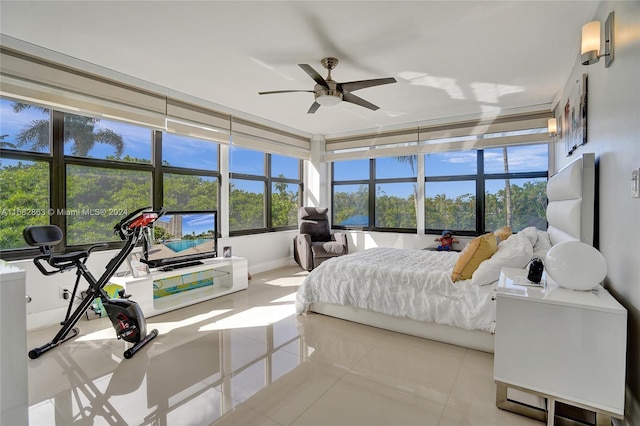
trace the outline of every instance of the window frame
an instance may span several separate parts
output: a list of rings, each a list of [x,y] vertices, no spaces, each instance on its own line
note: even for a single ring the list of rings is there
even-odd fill
[[[484,154],[485,148],[476,150],[477,172],[475,175],[457,175],[437,176],[429,177],[425,175],[425,189],[428,182],[447,182],[475,180],[476,184],[476,229],[472,231],[451,229],[447,229],[461,236],[475,236],[482,235],[489,232],[485,227],[486,204],[485,200],[486,192],[486,180],[515,179],[534,179],[543,178],[548,179],[548,170],[543,172],[523,172],[493,173],[485,174],[484,169]],[[445,229],[427,228],[425,222],[425,234],[433,234],[441,233]],[[502,148],[504,147],[492,147],[487,149]],[[529,145],[539,145],[533,143]]]
[[[298,160],[298,178],[275,177],[271,175],[272,156],[282,154],[274,154],[259,150],[239,146],[237,148],[248,149],[264,153],[264,175],[254,175],[250,174],[233,172],[229,171],[229,184],[232,179],[259,182],[263,182],[264,186],[264,219],[265,227],[239,230],[229,230],[229,237],[292,230],[297,229],[299,225],[277,226],[273,225],[272,203],[273,187],[273,183],[282,183],[298,185],[299,190],[298,207],[302,207],[302,197],[304,189],[304,184],[302,180],[303,166],[303,160]],[[231,215],[231,191],[229,194],[229,215]]]
[[[187,176],[202,176],[215,178],[217,183],[217,189],[216,193],[217,197],[215,210],[219,212],[220,208],[221,177],[220,168],[220,143],[215,141],[203,140],[206,143],[216,143],[217,159],[218,163],[215,170],[165,165],[162,146],[163,142],[163,135],[167,132],[160,130],[154,130],[152,147],[153,151],[152,156],[154,168],[154,181],[152,186],[153,204],[154,209],[158,210],[164,206],[164,174]],[[216,217],[218,234],[218,238],[221,238],[220,227],[220,213]],[[175,209],[168,209],[171,211],[191,211],[182,206]],[[179,136],[189,137],[184,134]],[[196,212],[199,210],[191,210]]]
[[[335,181],[335,162],[331,162],[331,209],[332,213],[331,224],[332,229],[345,230],[378,231],[383,232],[406,233],[417,233],[417,220],[418,216],[416,211],[416,227],[412,228],[386,227],[379,227],[375,225],[376,221],[376,213],[375,209],[376,203],[376,184],[403,183],[411,183],[418,184],[418,177],[396,178],[376,178],[376,158],[369,158],[369,177],[366,179],[344,180]],[[336,186],[341,186],[344,185],[366,185],[368,188],[368,226],[347,226],[334,224],[335,204],[335,192]]]
[[[331,192],[330,190],[332,215],[335,214],[335,199],[336,187],[343,185],[367,185],[369,190],[368,197],[369,219],[367,226],[347,226],[337,225],[332,222],[331,228],[338,230],[352,230],[403,233],[417,233],[417,229],[375,227],[375,193],[376,185],[380,183],[389,183],[416,182],[422,178],[424,182],[421,205],[425,210],[426,194],[426,187],[429,182],[444,182],[471,181],[475,183],[475,194],[476,198],[475,213],[475,229],[469,230],[448,229],[457,235],[473,237],[489,232],[485,229],[485,189],[487,180],[514,179],[539,179],[543,178],[549,180],[548,166],[546,171],[538,171],[498,173],[484,173],[484,150],[503,148],[498,146],[484,148],[473,150],[476,154],[477,169],[476,174],[428,176],[424,167],[417,178],[395,178],[375,179],[375,158],[369,158],[369,179],[341,180],[335,180],[334,166],[335,162],[331,162]],[[424,234],[438,234],[445,229],[427,228],[426,215],[423,219]],[[545,142],[535,143],[522,144],[522,146],[549,144]],[[547,159],[549,155],[550,146],[547,151]]]
[[[54,248],[58,252],[66,252],[84,250],[99,242],[76,244],[68,244],[67,220],[65,214],[57,214],[67,209],[67,166],[77,166],[148,172],[151,176],[151,193],[148,205],[157,210],[162,207],[164,194],[163,181],[165,173],[180,175],[192,175],[212,177],[216,179],[218,187],[216,205],[219,211],[221,182],[220,165],[220,142],[210,141],[217,144],[218,162],[217,170],[211,170],[162,165],[162,136],[164,131],[145,126],[139,126],[148,130],[151,141],[151,163],[121,161],[69,155],[64,155],[64,117],[66,112],[45,106],[49,111],[49,141],[50,147],[49,152],[42,152],[0,148],[0,158],[49,163],[49,207],[55,214],[49,215],[49,224],[58,226],[63,231],[63,240]],[[40,253],[39,249],[30,247],[0,250],[0,258],[10,261],[34,257]],[[121,241],[108,241],[104,247],[99,247],[96,251],[120,249],[125,244]],[[1,98],[14,102],[23,102],[8,96]],[[123,120],[122,124],[131,124]],[[41,106],[36,101],[33,105]]]

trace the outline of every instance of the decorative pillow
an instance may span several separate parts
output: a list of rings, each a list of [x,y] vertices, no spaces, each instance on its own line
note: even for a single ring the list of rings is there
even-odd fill
[[[499,279],[500,274],[502,267],[524,268],[531,259],[533,255],[533,247],[525,236],[515,235],[499,244],[497,250],[492,257],[482,262],[472,276],[472,284],[480,286],[490,284]]]
[[[543,259],[545,258],[548,251],[552,246],[548,232],[538,230],[538,237],[537,241],[533,247],[533,256]]]
[[[517,235],[519,235],[524,236],[530,240],[532,247],[536,244],[538,237],[538,231],[536,227],[532,226],[524,229],[518,232]]]
[[[497,249],[496,237],[492,232],[487,234],[477,237],[468,242],[460,254],[456,263],[454,266],[451,278],[453,282],[472,278],[473,273],[483,261],[491,257]]]
[[[494,232],[494,236],[495,234],[498,243],[505,240],[512,235],[512,231],[510,227],[509,226],[505,226],[495,231]]]

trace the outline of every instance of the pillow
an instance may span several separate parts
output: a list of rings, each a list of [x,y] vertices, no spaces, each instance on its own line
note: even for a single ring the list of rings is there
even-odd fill
[[[512,231],[510,227],[509,226],[505,226],[495,231],[494,232],[494,236],[495,234],[498,243],[505,240],[512,235]]]
[[[533,255],[533,247],[525,236],[515,235],[499,244],[497,250],[492,257],[482,262],[472,276],[472,284],[479,286],[490,284],[499,279],[500,273],[503,267],[524,268],[531,259]]]
[[[472,278],[474,272],[483,261],[491,257],[497,249],[497,245],[496,238],[492,232],[472,239],[464,248],[454,266],[451,277],[453,282]]]
[[[521,235],[527,237],[533,247],[536,243],[538,238],[538,229],[535,227],[531,226],[524,229],[518,232],[517,235]]]
[[[537,241],[533,247],[533,256],[543,259],[545,258],[548,251],[552,246],[548,232],[538,230],[538,237]]]

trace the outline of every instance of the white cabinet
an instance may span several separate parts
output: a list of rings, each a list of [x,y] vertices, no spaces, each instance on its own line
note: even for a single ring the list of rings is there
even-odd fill
[[[160,270],[152,270],[150,274],[144,277],[136,278],[130,277],[113,277],[110,282],[125,287],[126,293],[131,295],[131,299],[139,304],[145,316],[149,317],[190,305],[196,303],[248,288],[248,264],[247,259],[239,257],[230,258],[216,258],[203,260],[202,264],[164,271]]]
[[[26,326],[26,302],[25,271],[0,260],[0,375],[2,379],[0,385],[0,425],[28,425],[28,388]]]
[[[599,286],[593,291],[572,291],[549,284],[542,287],[535,287],[516,284],[527,274],[525,270],[504,268],[499,281],[497,296],[494,378],[498,386],[497,401],[498,407],[506,398],[506,388],[529,391],[548,400],[548,423],[552,424],[556,401],[593,411],[599,417],[598,424],[605,424],[608,417],[622,418],[624,413],[627,312],[605,289]]]

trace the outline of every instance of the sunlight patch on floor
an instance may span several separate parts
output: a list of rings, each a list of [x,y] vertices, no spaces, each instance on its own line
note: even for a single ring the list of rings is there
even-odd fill
[[[276,323],[285,318],[295,314],[295,306],[289,305],[271,306],[266,306],[254,307],[236,314],[222,319],[214,323],[201,327],[198,331],[209,331],[267,326]]]
[[[270,303],[295,303],[296,299],[296,292],[294,292],[277,299],[272,300]]]

